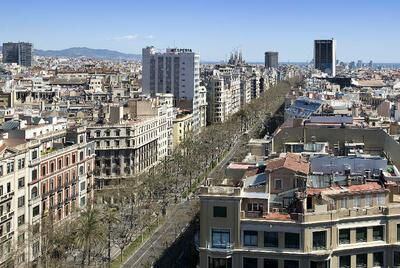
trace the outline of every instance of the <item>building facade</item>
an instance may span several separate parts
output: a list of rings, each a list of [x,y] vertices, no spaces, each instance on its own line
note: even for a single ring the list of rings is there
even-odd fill
[[[278,68],[278,52],[274,52],[268,51],[270,52],[265,52],[265,68]]]
[[[78,212],[92,202],[93,192],[94,144],[86,141],[86,127],[77,127],[67,128],[61,123],[56,127],[48,128],[49,132],[42,132],[46,128],[42,126],[29,126],[7,131],[8,137],[2,141],[0,173],[0,251],[1,253],[0,264],[6,265],[12,257],[14,267],[30,265],[40,265],[39,258],[41,254],[42,240],[42,233],[47,231],[42,229],[45,222],[55,224],[67,221],[76,216]]]
[[[314,57],[315,69],[317,69],[333,77],[336,75],[336,42],[333,38],[329,40],[315,40],[314,43]]]
[[[33,47],[31,43],[27,43],[23,42],[15,43],[7,42],[9,43],[3,43],[2,49],[3,59],[3,63],[15,63],[21,66],[28,67],[32,66],[32,57]]]
[[[200,78],[200,56],[190,49],[177,49],[179,48],[167,49],[165,53],[156,52],[155,47],[147,47],[142,50],[142,87],[143,93],[153,96],[157,93],[171,93],[176,101],[185,100],[190,101],[190,107],[193,113],[193,128],[198,129],[201,123],[200,114],[201,96],[199,96]]]

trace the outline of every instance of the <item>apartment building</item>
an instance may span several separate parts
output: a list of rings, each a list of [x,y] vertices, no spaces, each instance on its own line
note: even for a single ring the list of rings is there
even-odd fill
[[[1,148],[0,181],[0,242],[0,251],[4,254],[0,255],[0,263],[6,264],[10,257],[14,256],[14,266],[22,266],[28,264],[32,266],[39,265],[39,259],[41,252],[41,234],[42,222],[49,221],[56,223],[64,222],[74,217],[79,210],[85,208],[93,198],[93,177],[92,173],[94,166],[94,144],[86,141],[86,127],[67,127],[64,122],[47,122],[36,125],[32,124],[15,124],[15,128],[3,129],[4,135]]]
[[[187,136],[191,133],[192,129],[192,114],[190,113],[180,112],[182,113],[178,113],[176,117],[173,121],[173,147],[174,149],[178,147],[180,143],[184,141]]]
[[[215,183],[213,179],[208,179],[207,184],[202,188],[200,198],[200,267],[241,267],[250,268],[257,267],[280,268],[309,267],[400,267],[400,209],[397,173],[380,158],[368,158],[363,169],[356,163],[357,170],[351,171],[352,166],[340,165],[334,173],[326,173],[326,168],[332,159],[321,159],[313,164],[298,154],[287,154],[286,156],[269,161],[265,164],[237,165],[244,175],[240,179],[232,177],[224,179],[221,183]]]
[[[241,106],[241,85],[240,74],[233,69],[229,68],[222,68],[218,70],[215,70],[213,75],[206,81],[208,91],[207,92],[208,96],[207,101],[209,105],[207,114],[209,123],[221,123],[227,120],[232,113],[238,112]]]
[[[157,93],[171,93],[176,101],[186,100],[191,102],[190,108],[193,112],[193,128],[197,131],[200,127],[201,119],[200,117],[201,111],[199,106],[202,102],[199,90],[200,86],[200,55],[189,49],[184,49],[174,48],[168,49],[164,52],[157,52],[154,47],[147,47],[142,50],[142,85],[143,93],[153,96]]]
[[[242,75],[241,77],[240,84],[240,104],[242,108],[243,106],[251,101],[251,82],[250,77],[246,75]]]
[[[157,98],[149,99],[139,99],[130,101],[127,107],[123,107],[118,105],[108,107],[107,116],[108,120],[102,124],[94,124],[87,127],[87,133],[89,140],[95,141],[96,153],[96,187],[100,189],[104,187],[119,183],[119,180],[129,177],[142,172],[152,167],[161,160],[172,153],[173,105],[173,98],[171,94],[159,94]]]

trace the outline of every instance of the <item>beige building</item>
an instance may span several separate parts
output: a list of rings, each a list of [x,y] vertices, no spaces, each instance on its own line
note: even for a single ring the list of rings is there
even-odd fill
[[[96,154],[96,167],[95,172],[96,184],[96,188],[99,189],[117,184],[123,179],[131,177],[152,167],[165,157],[171,154],[172,150],[172,123],[173,117],[172,98],[171,94],[160,95],[156,98],[131,100],[125,108],[120,105],[110,106],[104,109],[105,117],[103,124],[93,124],[88,127],[88,138],[95,142]]]
[[[192,130],[192,114],[190,113],[182,113],[177,115],[175,119],[173,121],[173,135],[172,133],[173,139],[173,148],[175,149],[181,142],[185,140],[185,139],[189,134]]]
[[[291,172],[297,170],[304,174],[305,165],[300,162],[301,158],[290,157],[290,159],[281,158],[267,163],[266,167],[253,165],[241,165],[246,171],[241,179],[224,179],[222,183],[215,183],[209,178],[200,195],[200,268],[222,267],[267,268],[288,268],[303,267],[307,268],[348,267],[400,267],[400,209],[398,185],[395,178],[385,171],[379,176],[379,170],[366,170],[364,175],[345,171],[333,177],[316,172],[307,176]],[[289,170],[284,177],[281,173],[285,170]]]
[[[33,267],[40,264],[42,223],[49,220],[56,224],[72,218],[81,209],[85,208],[93,198],[93,190],[94,144],[86,140],[86,127],[75,127],[67,128],[65,123],[55,123],[31,124],[24,124],[5,130],[4,137],[0,144],[0,268],[7,264],[13,258],[13,267]]]

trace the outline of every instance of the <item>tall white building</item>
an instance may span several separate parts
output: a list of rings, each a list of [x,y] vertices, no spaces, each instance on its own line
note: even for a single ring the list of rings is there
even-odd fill
[[[240,74],[236,72],[230,68],[222,68],[219,70],[215,70],[213,75],[206,81],[207,87],[208,101],[208,110],[207,115],[209,123],[221,123],[227,120],[230,115],[239,111],[241,103],[240,80]]]
[[[154,47],[147,47],[142,50],[142,89],[144,94],[149,94],[153,96],[157,93],[172,93],[176,103],[188,103],[189,108],[193,111],[193,129],[198,129],[200,125],[199,98],[200,76],[200,56],[190,49],[180,49],[176,48],[168,49],[164,52],[157,52]]]

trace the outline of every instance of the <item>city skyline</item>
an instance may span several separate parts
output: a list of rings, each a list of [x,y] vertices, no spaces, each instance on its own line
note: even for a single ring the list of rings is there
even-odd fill
[[[230,51],[240,48],[246,60],[250,62],[263,62],[264,51],[278,51],[282,62],[303,62],[312,60],[314,39],[326,39],[335,38],[337,42],[337,59],[348,62],[358,60],[388,63],[400,62],[400,56],[396,52],[396,44],[399,39],[395,34],[395,26],[400,22],[396,14],[400,4],[394,1],[386,1],[384,5],[374,2],[346,1],[336,1],[329,11],[330,17],[326,16],[325,8],[316,1],[297,3],[290,1],[279,3],[253,1],[251,5],[243,5],[235,1],[229,5],[223,2],[202,1],[201,3],[186,3],[182,1],[176,1],[172,3],[156,2],[151,4],[145,3],[131,3],[127,1],[118,1],[119,5],[110,5],[103,1],[94,3],[71,1],[55,5],[45,0],[33,3],[5,2],[2,6],[4,10],[14,10],[3,14],[3,26],[0,30],[1,42],[18,41],[32,42],[35,48],[44,49],[64,49],[70,47],[106,48],[123,52],[140,54],[142,48],[148,45],[153,45],[158,48],[176,47],[189,48],[200,54],[202,61],[219,61],[228,59]]]

